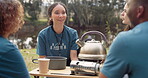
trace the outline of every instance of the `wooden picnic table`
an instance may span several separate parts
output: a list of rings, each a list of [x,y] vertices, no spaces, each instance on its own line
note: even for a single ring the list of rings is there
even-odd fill
[[[93,76],[79,75],[71,75],[70,67],[67,66],[66,69],[60,70],[49,70],[48,73],[39,73],[39,68],[34,69],[28,73],[33,76],[35,77],[33,78],[39,78],[40,76],[51,77],[64,78],[98,78],[98,76]]]

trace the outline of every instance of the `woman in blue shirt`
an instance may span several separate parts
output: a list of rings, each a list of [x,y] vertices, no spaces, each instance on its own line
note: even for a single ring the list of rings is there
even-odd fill
[[[20,52],[17,47],[13,44],[7,39],[9,36],[9,35],[14,33],[20,29],[23,24],[23,19],[24,13],[23,8],[21,4],[18,0],[0,0],[0,78],[30,78],[29,75],[28,71],[23,58]]]
[[[48,10],[49,20],[50,27],[49,25],[48,27],[43,29],[44,30],[41,30],[38,36],[37,53],[39,56],[39,58],[43,58],[47,56],[62,56],[67,58],[67,65],[70,65],[70,61],[73,60],[78,60],[77,55],[77,47],[78,47],[76,43],[75,42],[78,38],[77,31],[65,25],[64,25],[67,15],[67,10],[66,6],[62,3],[55,3],[51,5]]]

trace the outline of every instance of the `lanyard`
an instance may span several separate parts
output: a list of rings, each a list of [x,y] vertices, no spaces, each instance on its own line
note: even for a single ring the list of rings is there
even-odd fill
[[[57,35],[53,28],[52,26],[52,28],[54,32],[55,38],[56,38],[57,46],[56,47],[59,53],[59,56],[61,56],[61,48],[63,36],[63,31],[65,30],[63,30],[61,35],[59,36]]]

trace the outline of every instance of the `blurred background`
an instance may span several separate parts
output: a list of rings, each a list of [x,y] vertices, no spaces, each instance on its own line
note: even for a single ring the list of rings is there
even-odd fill
[[[47,11],[48,7],[55,2],[63,2],[68,8],[68,15],[67,20],[65,24],[77,30],[79,35],[79,37],[84,33],[88,31],[95,30],[102,32],[106,36],[109,41],[109,43],[111,43],[113,38],[121,31],[123,30],[124,26],[121,22],[120,15],[120,14],[123,9],[125,2],[125,0],[20,0],[24,7],[25,11],[25,23],[22,29],[17,32],[17,33],[8,38],[21,49],[26,49],[35,48],[36,46],[37,40],[37,36],[40,30],[46,27],[47,27],[48,18]]]
[[[121,22],[120,15],[121,11],[122,12],[125,2],[125,0],[20,0],[24,7],[25,11],[25,19],[24,17],[25,23],[22,29],[21,29],[16,33],[10,36],[9,39],[12,42],[18,46],[18,47],[21,51],[24,57],[29,70],[29,71],[35,68],[36,68],[37,65],[31,66],[32,64],[31,59],[35,58],[39,58],[38,57],[36,54],[36,50],[37,36],[40,30],[46,27],[47,27],[48,19],[47,10],[49,6],[55,2],[63,2],[68,8],[68,12],[67,19],[65,23],[67,25],[77,30],[80,39],[81,35],[88,31],[92,31],[96,30],[102,32],[107,38],[110,45],[114,38],[119,32],[123,30],[124,26]]]

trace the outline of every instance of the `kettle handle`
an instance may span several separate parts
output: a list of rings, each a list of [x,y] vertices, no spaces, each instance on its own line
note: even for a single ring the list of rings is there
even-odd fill
[[[91,34],[97,34],[101,36],[102,38],[103,36],[103,39],[107,44],[108,42],[104,34],[98,31],[89,31],[85,33],[81,36],[80,40],[83,41],[83,39],[86,35]]]

